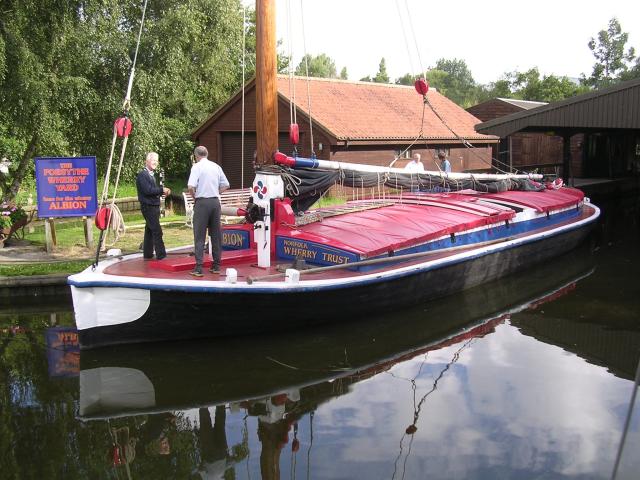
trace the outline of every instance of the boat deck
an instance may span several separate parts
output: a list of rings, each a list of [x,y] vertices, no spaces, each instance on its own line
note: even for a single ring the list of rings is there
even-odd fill
[[[161,261],[153,260],[146,260],[141,257],[127,259],[109,266],[104,270],[104,274],[128,277],[180,280],[201,280],[205,281],[224,280],[226,268],[234,268],[237,272],[238,282],[253,281],[283,281],[285,268],[292,268],[292,261],[276,259],[271,267],[267,268],[258,267],[255,251],[247,250],[236,250],[224,251],[222,257],[222,274],[211,274],[207,270],[211,263],[209,255],[205,253],[204,272],[204,277],[195,278],[188,273],[195,267],[195,259],[193,255],[193,247],[187,247],[176,250],[170,251],[167,257]],[[303,278],[324,279],[334,279],[366,275],[398,266],[398,262],[385,262],[376,267],[370,268],[365,271],[355,271],[351,269],[332,269],[302,276]],[[435,251],[409,259],[403,259],[402,266],[409,266],[454,255],[478,247],[473,244],[467,247],[463,246],[443,252]],[[535,230],[516,234],[507,239],[515,239],[546,231],[581,220],[589,218],[595,211],[590,207],[585,207],[579,214],[578,218],[573,217]]]

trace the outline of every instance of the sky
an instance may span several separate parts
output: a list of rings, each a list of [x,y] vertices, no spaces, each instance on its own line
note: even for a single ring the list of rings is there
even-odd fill
[[[579,1],[571,0],[539,0],[533,3],[501,0],[469,1],[465,0],[430,2],[426,0],[276,0],[277,18],[277,38],[283,41],[282,52],[287,53],[292,44],[293,64],[297,65],[305,52],[314,55],[325,53],[336,62],[337,73],[345,66],[350,80],[357,80],[368,75],[375,76],[381,59],[385,58],[388,74],[392,80],[409,72],[423,71],[434,65],[440,58],[465,60],[476,82],[484,84],[497,80],[504,72],[524,71],[537,66],[541,74],[574,77],[590,74],[596,60],[586,44],[601,30],[606,29],[611,18],[618,18],[623,31],[629,34],[628,46],[633,46],[640,55],[640,3],[636,0]],[[244,4],[254,5],[253,0],[243,0]]]

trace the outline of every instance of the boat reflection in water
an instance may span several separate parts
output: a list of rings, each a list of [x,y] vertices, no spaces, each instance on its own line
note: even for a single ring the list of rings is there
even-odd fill
[[[551,265],[532,270],[525,275],[485,285],[443,301],[429,303],[394,317],[371,319],[367,322],[280,335],[183,343],[149,344],[80,352],[80,419],[107,421],[113,446],[113,466],[124,465],[128,470],[135,456],[137,440],[144,438],[145,448],[161,453],[170,449],[169,432],[176,430],[176,420],[180,415],[190,417],[184,429],[197,424],[200,474],[206,477],[223,472],[250,455],[247,430],[229,448],[225,426],[229,412],[245,411],[244,422],[257,420],[257,432],[260,443],[260,469],[262,478],[280,478],[280,456],[284,446],[290,442],[292,452],[299,450],[298,421],[306,415],[312,423],[314,413],[319,406],[348,392],[351,386],[413,358],[455,345],[450,361],[434,379],[433,388],[424,395],[414,396],[414,411],[409,416],[403,438],[417,434],[420,411],[439,382],[472,339],[487,335],[516,312],[536,307],[571,290],[580,279],[590,275],[592,268],[579,253],[562,262],[562,270]],[[305,449],[310,450],[313,440],[313,423],[306,430]]]

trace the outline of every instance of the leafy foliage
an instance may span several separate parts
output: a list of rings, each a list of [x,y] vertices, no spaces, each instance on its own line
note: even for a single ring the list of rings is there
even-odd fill
[[[122,107],[123,96],[128,82],[142,12],[139,3],[107,2],[100,0],[56,2],[52,1],[15,1],[3,1],[0,14],[0,104],[0,154],[8,156],[16,166],[12,174],[12,181],[3,192],[3,199],[14,198],[21,182],[33,169],[32,158],[37,156],[97,155],[100,171],[105,169],[111,145],[112,124]],[[150,150],[159,151],[163,165],[171,175],[186,175],[189,166],[188,155],[191,147],[190,130],[225,101],[240,86],[241,70],[242,9],[239,0],[195,0],[187,3],[177,0],[160,0],[149,3],[137,61],[130,114],[135,127],[129,140],[124,176],[130,180],[142,164],[145,153]]]
[[[27,215],[23,208],[17,205],[7,204],[0,204],[0,228],[9,227],[25,219]]]
[[[385,58],[382,58],[379,64],[378,71],[374,77],[368,76],[361,78],[360,81],[380,83],[389,83],[390,79],[387,72],[386,67],[386,63]]]
[[[635,51],[632,46],[625,50],[628,39],[628,33],[622,31],[621,25],[615,17],[609,21],[607,30],[602,30],[598,33],[597,40],[593,38],[589,41],[588,46],[592,52],[597,61],[594,65],[591,76],[587,78],[583,77],[583,82],[588,85],[598,88],[612,84],[617,80],[633,78],[640,72],[640,59],[635,58]],[[630,64],[636,59],[636,66],[631,68],[631,75],[628,74],[630,70]]]
[[[398,85],[402,85],[409,86],[414,85],[416,79],[420,77],[420,75],[414,75],[410,73],[406,73],[406,74],[402,76],[397,78],[394,83]]]
[[[534,67],[525,72],[518,72],[516,71],[504,74],[502,78],[493,84],[487,91],[488,98],[503,97],[534,101],[552,102],[560,100],[583,93],[589,90],[586,86],[580,85],[566,77],[560,77],[552,75],[545,75],[541,77],[539,70]]]
[[[430,70],[427,74],[427,81],[450,99],[459,105],[466,107],[471,106],[475,100],[474,96],[476,84],[470,71],[464,60],[459,59],[455,59],[450,60],[442,58],[436,62],[435,69]]]
[[[380,62],[378,71],[375,77],[373,78],[373,82],[380,83],[389,83],[389,77],[386,68],[386,62],[384,58],[382,58]]]
[[[306,54],[299,63],[295,70],[296,75],[306,76],[320,78],[337,78],[336,68],[334,60],[325,54],[323,53],[316,56]]]

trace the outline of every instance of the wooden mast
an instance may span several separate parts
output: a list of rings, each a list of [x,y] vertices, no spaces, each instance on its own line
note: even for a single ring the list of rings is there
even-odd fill
[[[268,165],[273,163],[273,154],[278,148],[278,123],[276,69],[276,31],[275,0],[256,0],[256,109],[257,165]]]

